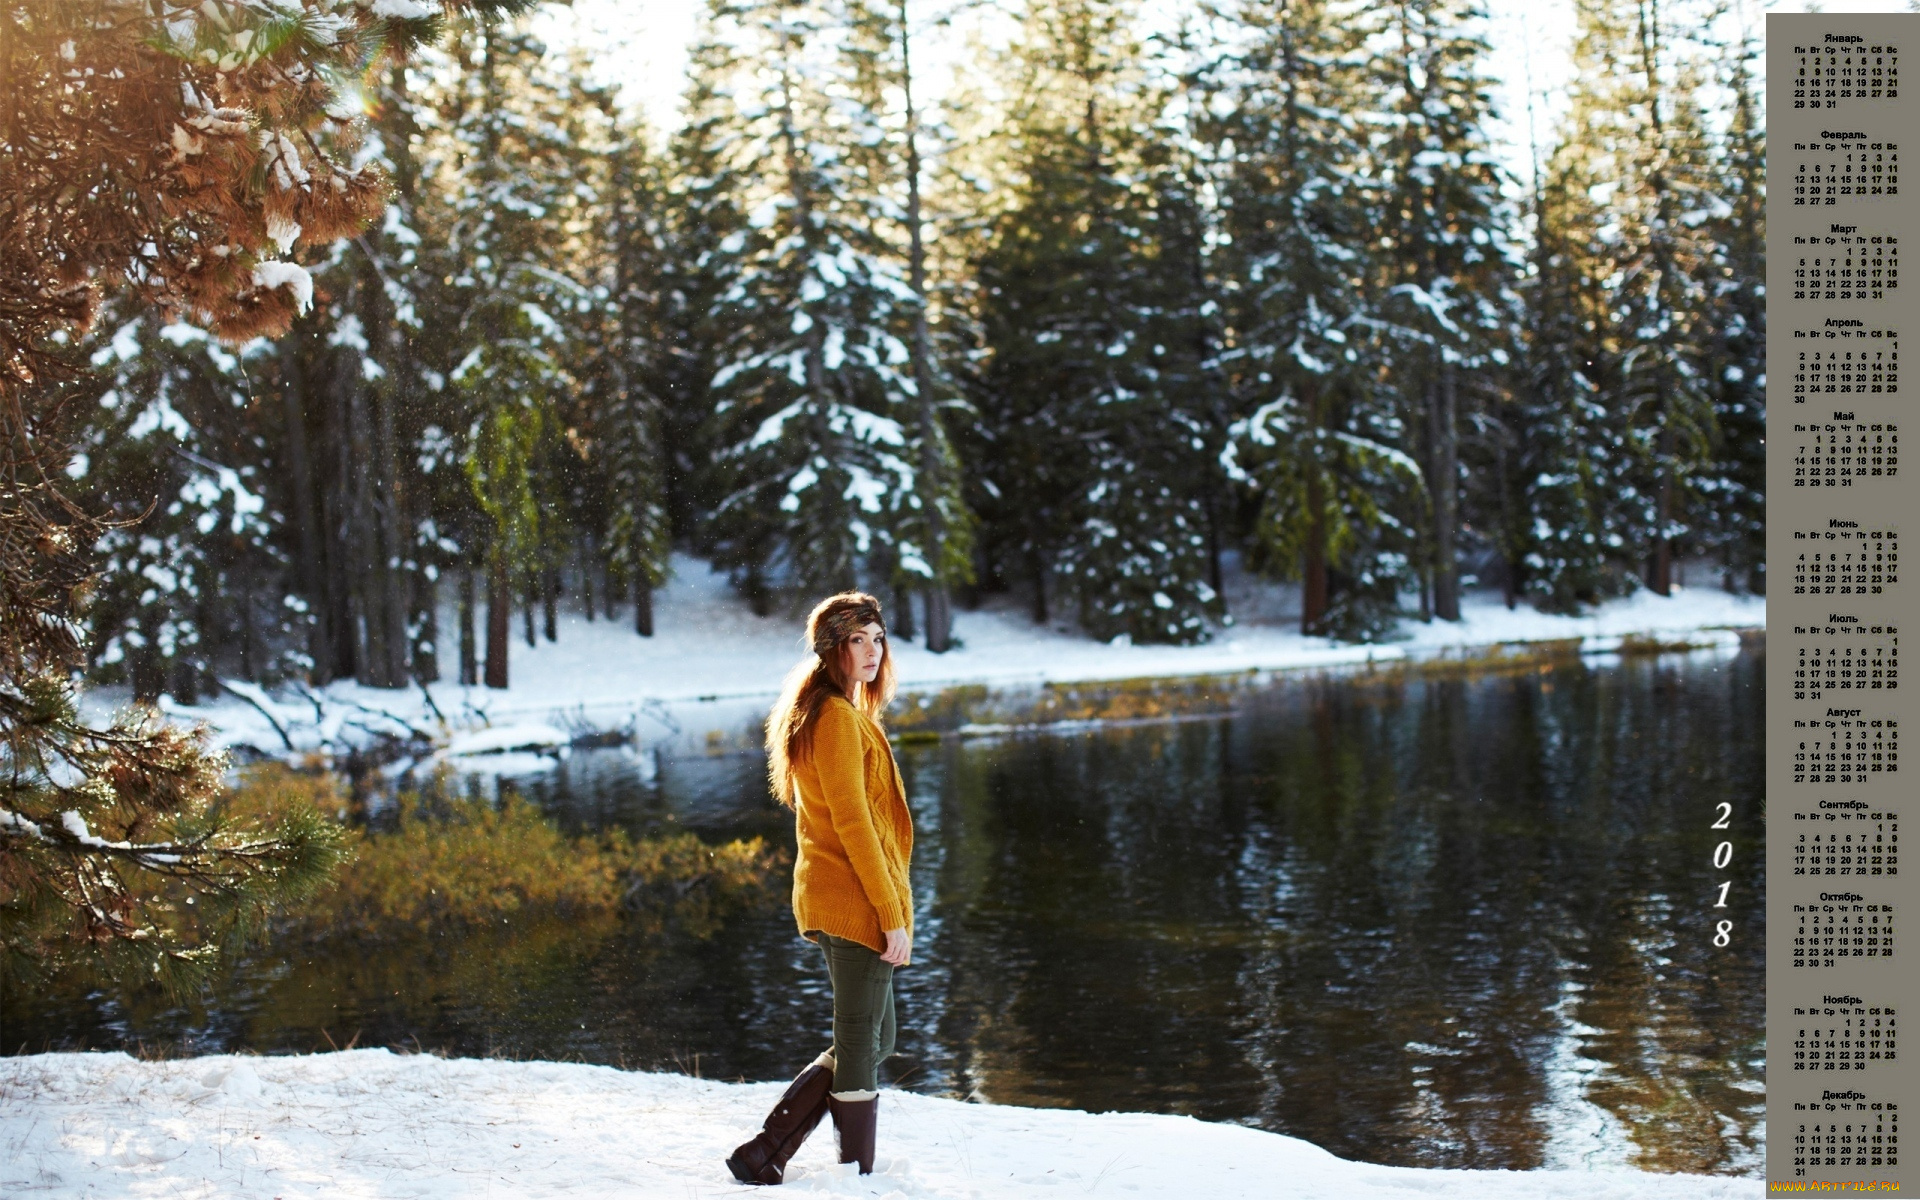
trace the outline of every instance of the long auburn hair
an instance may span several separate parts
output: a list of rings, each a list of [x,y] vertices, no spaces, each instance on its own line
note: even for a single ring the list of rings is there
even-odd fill
[[[794,767],[812,755],[814,731],[821,706],[834,694],[848,699],[877,724],[895,692],[896,678],[880,602],[868,593],[847,590],[820,601],[809,614],[803,639],[810,652],[790,670],[765,725],[769,783],[776,800],[790,808],[796,805]],[[871,684],[856,683],[849,698],[848,644],[854,633],[873,623],[882,625],[882,652],[878,673]]]

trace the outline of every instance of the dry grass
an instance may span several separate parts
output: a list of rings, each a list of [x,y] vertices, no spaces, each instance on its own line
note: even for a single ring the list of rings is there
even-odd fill
[[[709,846],[690,833],[635,840],[622,829],[571,838],[528,802],[511,794],[499,804],[454,797],[446,788],[401,795],[397,819],[390,830],[351,829],[350,854],[330,887],[287,917],[288,932],[307,937],[376,939],[432,929],[497,924],[519,918],[626,915],[656,929],[673,925],[704,936],[737,910],[770,901],[787,855],[758,838]],[[346,809],[337,784],[329,776],[300,774],[274,764],[249,771],[229,802],[240,808],[273,810],[292,804],[311,804],[332,815]]]

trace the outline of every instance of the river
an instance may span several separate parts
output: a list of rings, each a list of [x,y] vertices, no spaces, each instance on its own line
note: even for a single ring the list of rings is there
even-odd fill
[[[1245,696],[1231,715],[908,745],[898,751],[916,822],[917,961],[898,975],[901,1053],[883,1074],[900,1087],[994,1103],[1183,1113],[1301,1136],[1345,1157],[1400,1165],[1491,1168],[1607,1166],[1743,1174],[1758,1172],[1763,1145],[1762,656],[1753,650],[1552,664],[1475,675],[1291,678]],[[66,986],[9,1001],[2,1025],[8,1052],[86,1046],[182,1052],[322,1050],[352,1042],[449,1053],[571,1059],[751,1080],[787,1077],[825,1046],[830,1013],[823,963],[781,910],[738,918],[707,941],[553,921],[375,947],[262,953],[243,961],[202,1004]],[[689,828],[710,839],[761,833],[791,846],[790,817],[764,799],[763,761],[743,754],[660,762],[617,749],[574,753],[558,770],[515,784],[570,827]],[[1735,845],[1730,872],[1712,869],[1713,848],[1725,837]],[[1729,946],[1712,945],[1713,921],[1734,921]],[[1732,805],[1729,830],[1710,829],[1720,803]],[[1732,878],[1727,908],[1713,909],[1720,879]]]

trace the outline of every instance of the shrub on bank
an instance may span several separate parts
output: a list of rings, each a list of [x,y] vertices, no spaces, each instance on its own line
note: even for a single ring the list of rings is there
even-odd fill
[[[344,937],[375,938],[405,932],[496,924],[515,917],[629,915],[655,930],[674,925],[704,937],[735,911],[771,901],[787,855],[756,837],[711,846],[688,832],[636,840],[622,829],[571,837],[532,805],[511,792],[499,803],[460,797],[441,787],[400,795],[392,829],[350,828],[349,852],[332,885],[287,918],[288,932],[317,939]],[[332,777],[299,774],[277,764],[250,769],[228,802],[249,809],[280,810],[291,804],[309,804],[335,816],[347,807]]]

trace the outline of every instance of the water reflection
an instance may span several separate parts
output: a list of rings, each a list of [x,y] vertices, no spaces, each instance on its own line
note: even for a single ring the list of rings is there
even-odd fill
[[[1007,1103],[1178,1112],[1298,1134],[1347,1157],[1407,1165],[1489,1167],[1636,1165],[1659,1170],[1758,1172],[1762,1138],[1761,661],[1750,656],[1672,658],[1463,680],[1292,682],[1253,697],[1231,718],[904,748],[900,756],[918,826],[919,961],[901,976],[900,1087]],[[828,1004],[822,963],[777,910],[739,919],[708,943],[640,938],[617,921],[504,929],[376,951],[309,950],[244,965],[207,1008],[170,1009],[151,1000],[65,990],[7,1007],[7,1046],[129,1044],[305,1050],[344,1041],[696,1070],[711,1077],[781,1078],[825,1044]],[[741,756],[655,764],[606,750],[578,755],[523,787],[568,823],[792,838],[788,817],[761,801],[763,763]],[[1731,948],[1710,946],[1714,805],[1732,803],[1735,853]]]

